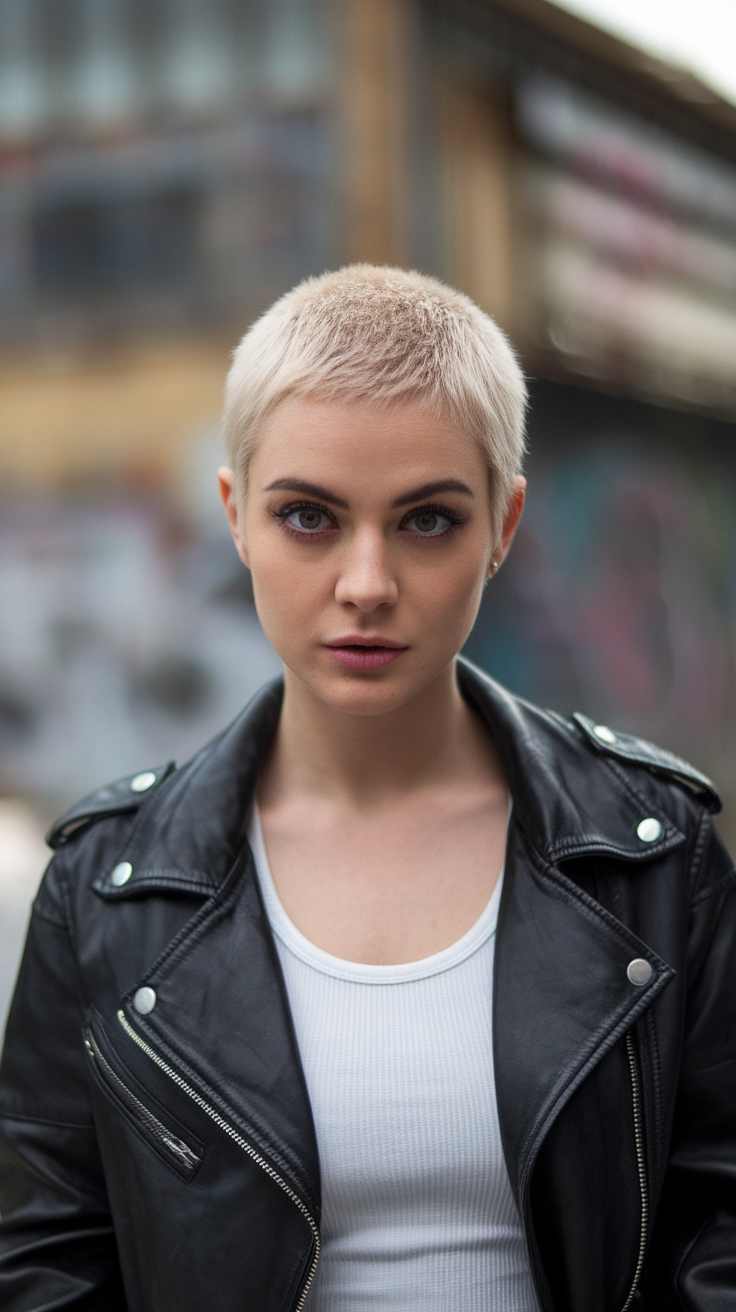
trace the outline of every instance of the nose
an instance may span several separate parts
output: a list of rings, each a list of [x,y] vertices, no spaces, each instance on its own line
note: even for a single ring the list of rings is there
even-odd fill
[[[342,605],[355,605],[361,612],[369,613],[381,606],[395,604],[398,597],[398,584],[391,566],[390,555],[383,534],[377,530],[367,528],[355,534],[346,549],[335,591],[335,600]]]

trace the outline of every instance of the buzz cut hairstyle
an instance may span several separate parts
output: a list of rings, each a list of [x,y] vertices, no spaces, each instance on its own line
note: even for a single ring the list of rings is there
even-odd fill
[[[488,465],[492,528],[498,540],[525,450],[524,425],[527,396],[524,378],[513,349],[499,326],[468,297],[434,278],[398,268],[355,264],[305,280],[280,298],[248,329],[235,351],[226,383],[223,419],[224,433],[238,497],[246,495],[249,463],[265,421],[283,399],[294,396],[323,401],[355,402],[379,408],[418,402],[437,417],[447,419],[478,442]]]

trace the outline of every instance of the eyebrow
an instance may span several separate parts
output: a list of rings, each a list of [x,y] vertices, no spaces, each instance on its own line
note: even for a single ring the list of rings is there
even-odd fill
[[[399,508],[443,492],[456,492],[474,499],[474,493],[468,485],[457,479],[445,479],[424,484],[396,498],[392,503],[392,508]],[[312,496],[339,507],[347,509],[348,503],[325,488],[302,479],[290,478],[280,478],[266,487],[265,491],[290,491]]]
[[[426,483],[416,488],[394,500],[392,506],[396,508],[445,492],[456,492],[474,499],[474,494],[471,488],[462,481],[455,479],[447,479]]]
[[[327,489],[304,480],[293,478],[282,478],[276,480],[266,487],[265,491],[291,491],[314,497],[334,505],[347,509],[348,503]]]

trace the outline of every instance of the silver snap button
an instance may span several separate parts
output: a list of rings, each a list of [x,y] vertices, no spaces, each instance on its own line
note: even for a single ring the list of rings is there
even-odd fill
[[[156,780],[156,776],[154,772],[150,771],[146,771],[141,773],[134,777],[130,784],[130,789],[135,792],[140,792],[145,791],[155,784]]]
[[[617,740],[617,736],[611,729],[604,725],[596,725],[593,730],[596,737],[600,740],[608,744],[614,744]]]
[[[132,866],[130,862],[124,861],[116,865],[109,877],[109,882],[115,887],[120,887],[127,883],[132,874]]]
[[[142,1015],[146,1015],[154,1009],[157,999],[155,990],[148,986],[143,986],[137,990],[134,996],[133,1004],[137,1012]]]
[[[643,958],[636,958],[629,963],[626,973],[629,980],[632,984],[638,987],[646,985],[651,978],[653,971],[651,964]]]
[[[638,838],[645,843],[651,843],[656,841],[662,835],[663,827],[657,818],[649,817],[641,820],[638,825],[636,830]]]

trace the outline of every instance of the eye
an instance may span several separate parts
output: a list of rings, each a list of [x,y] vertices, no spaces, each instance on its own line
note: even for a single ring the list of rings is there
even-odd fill
[[[431,506],[426,506],[412,512],[403,522],[401,526],[403,530],[424,538],[433,538],[443,536],[464,521],[448,509]]]
[[[305,508],[300,510],[292,511],[286,521],[294,528],[307,532],[316,531],[325,527],[330,522],[324,512],[311,508]]]
[[[334,529],[335,523],[331,516],[319,506],[307,503],[307,504],[287,506],[275,512],[276,517],[281,520],[287,531],[303,536],[311,536],[328,529]]]
[[[409,524],[414,526],[415,531],[428,536],[434,535],[445,530],[449,522],[444,516],[435,513],[430,511],[424,511],[412,517]]]

